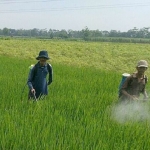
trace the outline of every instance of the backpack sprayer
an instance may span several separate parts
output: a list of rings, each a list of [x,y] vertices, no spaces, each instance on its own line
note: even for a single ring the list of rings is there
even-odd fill
[[[122,75],[122,79],[121,79],[118,92],[118,93],[119,98],[121,96],[121,92],[120,91],[126,79],[126,78],[130,76],[131,75],[127,73],[123,73]]]

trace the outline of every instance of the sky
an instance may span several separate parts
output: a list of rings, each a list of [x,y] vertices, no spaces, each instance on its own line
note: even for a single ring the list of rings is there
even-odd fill
[[[106,31],[115,30],[125,32],[135,27],[139,29],[146,27],[150,27],[150,16],[149,18],[150,10],[150,1],[146,0],[87,0],[0,0],[0,29],[6,28],[17,29],[31,29],[35,28],[40,29],[47,29],[47,30],[51,29],[62,30],[62,29],[69,30],[81,30],[87,27],[91,30],[98,30],[103,31],[108,30]]]

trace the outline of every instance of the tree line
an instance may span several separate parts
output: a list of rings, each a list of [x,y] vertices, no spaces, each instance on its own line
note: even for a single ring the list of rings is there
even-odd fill
[[[39,29],[35,28],[31,29],[12,29],[8,28],[4,27],[6,28],[0,29],[0,36],[9,36],[13,37],[17,36],[24,37],[37,37],[53,39],[53,38],[68,39],[82,39],[87,41],[90,40],[97,40],[101,38],[107,38],[105,37],[113,38],[111,37],[122,38],[139,38],[150,39],[150,27],[146,27],[139,29],[135,27],[134,28],[127,31],[128,32],[123,32],[114,30],[106,31],[95,30],[91,30],[87,27],[79,31],[67,30],[61,29],[63,30],[49,29],[50,30],[44,29]]]

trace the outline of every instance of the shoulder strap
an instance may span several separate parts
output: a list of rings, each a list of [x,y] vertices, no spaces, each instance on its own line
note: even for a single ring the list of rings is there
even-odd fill
[[[37,73],[38,67],[38,63],[36,64],[35,65],[33,69],[33,77],[32,79],[33,81]]]
[[[144,74],[145,81],[145,85],[147,83],[148,79],[149,78],[145,75]],[[129,85],[130,85],[133,79],[133,75],[131,75],[131,77],[129,81]]]
[[[131,74],[130,79],[128,84],[130,85],[133,80],[133,74]]]

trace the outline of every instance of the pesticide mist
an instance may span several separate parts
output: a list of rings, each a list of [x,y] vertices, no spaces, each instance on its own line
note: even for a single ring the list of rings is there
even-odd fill
[[[148,102],[140,102],[134,101],[136,102],[125,103],[121,103],[116,105],[112,107],[112,119],[120,123],[132,122],[149,121],[150,121],[150,113],[148,105]]]

